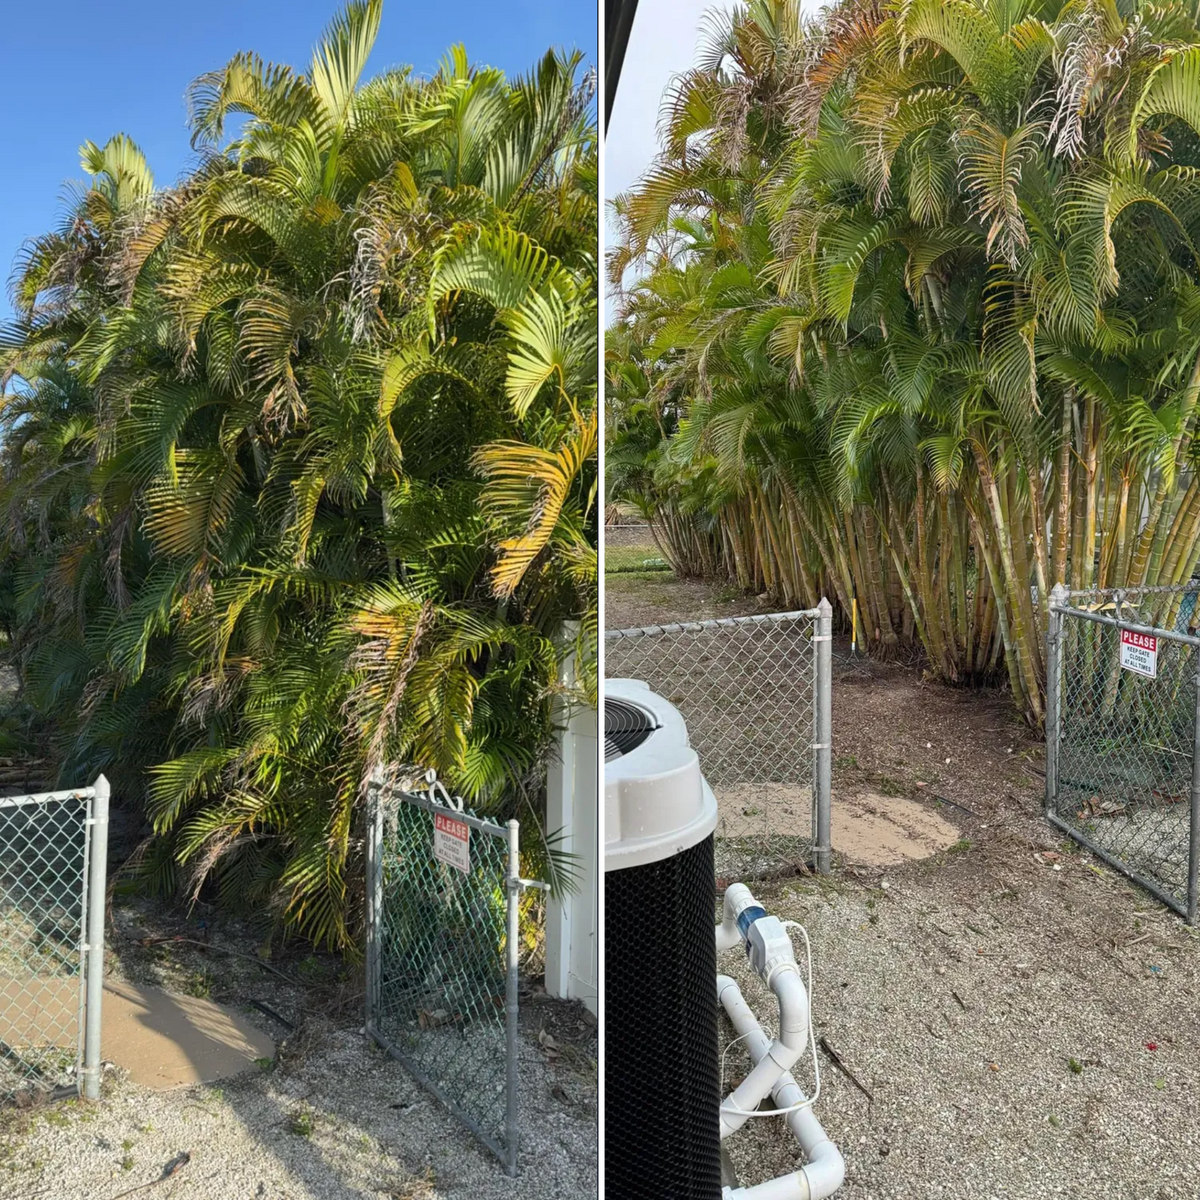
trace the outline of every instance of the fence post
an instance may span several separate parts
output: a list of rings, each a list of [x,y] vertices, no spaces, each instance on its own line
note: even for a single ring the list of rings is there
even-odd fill
[[[1188,877],[1187,892],[1187,923],[1194,925],[1197,919],[1198,889],[1198,876],[1200,872],[1200,652],[1194,652],[1197,660],[1196,685],[1196,712],[1194,736],[1190,804]]]
[[[816,665],[816,737],[814,747],[814,760],[816,819],[814,858],[816,870],[825,875],[831,868],[832,672],[832,607],[827,598],[822,598],[818,605],[817,632],[814,638]]]
[[[102,997],[104,974],[104,933],[105,929],[107,845],[109,818],[110,784],[102,773],[94,783],[89,844],[88,904],[86,938],[86,981],[84,1050],[82,1075],[83,1095],[86,1099],[98,1099],[100,1092],[100,1064]]]
[[[382,785],[377,779],[369,783],[366,847],[366,969],[365,1026],[369,1036],[377,1022],[381,985],[381,949],[380,930],[382,899],[382,862],[383,818]]]
[[[1061,696],[1063,613],[1055,610],[1069,603],[1069,592],[1065,584],[1060,582],[1051,590],[1047,636],[1046,736],[1045,794],[1044,809],[1048,816],[1056,811],[1058,788],[1058,769],[1061,732]]]
[[[519,903],[522,890],[519,853],[519,823],[515,818],[507,822],[508,833],[506,971],[506,1124],[507,1174],[514,1178],[518,1173],[518,1130],[519,1112],[518,1089],[518,981],[519,955]]]
[[[553,718],[560,727],[557,739],[557,753],[548,764],[546,779],[546,829],[561,831],[561,848],[564,853],[575,852],[575,827],[576,739],[573,706],[568,696],[576,683],[574,650],[562,656],[559,669],[559,683],[566,697],[561,696],[554,705]],[[570,981],[575,931],[573,927],[574,906],[571,897],[551,895],[546,907],[545,956],[545,986],[548,994],[563,999],[570,999],[571,989]],[[579,622],[564,622],[563,639],[570,646],[578,634]]]

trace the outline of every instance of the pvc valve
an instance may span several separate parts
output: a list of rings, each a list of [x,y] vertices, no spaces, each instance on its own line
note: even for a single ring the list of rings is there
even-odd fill
[[[779,919],[774,916],[761,916],[750,925],[746,938],[747,952],[751,967],[767,983],[776,969],[783,965],[796,966],[791,940]]]

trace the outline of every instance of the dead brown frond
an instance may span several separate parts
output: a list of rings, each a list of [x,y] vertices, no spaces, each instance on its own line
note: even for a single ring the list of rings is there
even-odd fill
[[[793,95],[792,120],[796,126],[810,136],[815,135],[822,104],[834,86],[853,70],[858,61],[872,54],[877,33],[887,16],[882,0],[852,0],[827,13],[822,36],[809,42],[809,57],[804,73],[804,86]]]

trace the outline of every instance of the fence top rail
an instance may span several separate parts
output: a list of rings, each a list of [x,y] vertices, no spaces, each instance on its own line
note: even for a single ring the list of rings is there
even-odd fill
[[[778,624],[797,619],[816,619],[821,614],[817,608],[806,610],[797,610],[783,613],[761,614],[711,619],[702,621],[666,624],[617,630],[605,629],[605,641],[611,641],[621,639],[656,636],[670,633],[732,627],[743,625]]]
[[[1096,612],[1069,606],[1051,605],[1051,611],[1063,615],[1113,627],[1118,629],[1156,637],[1162,639],[1200,648],[1200,637],[1122,620]]]
[[[497,838],[508,838],[508,828],[489,818],[477,816],[465,810],[458,810],[442,802],[431,799],[425,794],[397,789],[388,788],[383,784],[372,782],[371,787],[381,798],[385,788],[389,794],[396,797],[403,802],[430,812],[444,814],[477,830]]]
[[[0,797],[0,809],[17,807],[34,804],[40,804],[65,801],[72,799],[85,800],[93,798],[95,794],[95,787],[90,785],[82,788],[6,797]]]
[[[1186,583],[1179,584],[1144,586],[1131,586],[1120,588],[1070,590],[1066,593],[1069,599],[1083,598],[1106,599],[1136,598],[1146,596],[1176,594],[1186,595],[1200,591],[1200,580],[1190,580]]]

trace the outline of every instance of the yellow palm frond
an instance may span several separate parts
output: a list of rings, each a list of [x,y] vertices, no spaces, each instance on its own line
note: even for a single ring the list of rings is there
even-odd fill
[[[505,531],[521,528],[519,533],[509,533],[498,541],[499,558],[491,573],[493,589],[499,597],[510,596],[556,532],[566,502],[587,463],[597,453],[597,417],[594,409],[573,426],[557,447],[551,449],[520,442],[505,441],[489,444],[476,453],[475,464],[487,480],[481,500],[482,509],[498,528]]]

